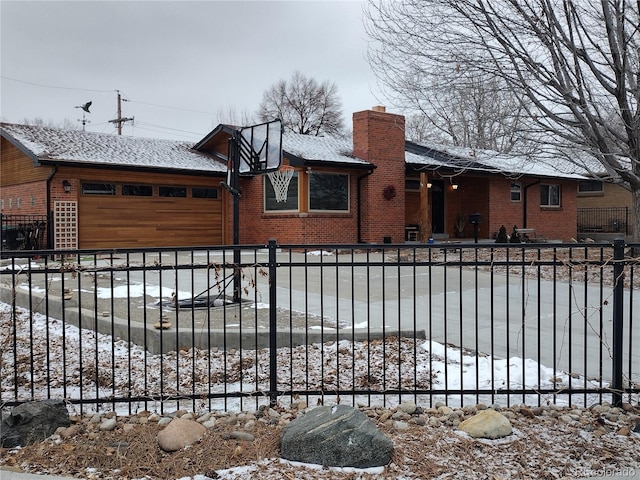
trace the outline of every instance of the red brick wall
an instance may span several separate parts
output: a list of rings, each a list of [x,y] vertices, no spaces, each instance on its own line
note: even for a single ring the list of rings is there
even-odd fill
[[[311,243],[357,243],[357,195],[356,191],[358,173],[350,173],[350,212],[346,213],[285,212],[281,213],[270,212],[264,213],[264,201],[263,182],[269,180],[261,176],[241,179],[240,218],[240,244],[265,244],[270,239],[275,239],[280,243],[306,244]],[[233,210],[232,205],[233,199],[229,193],[225,191],[229,207],[226,219],[228,227],[225,233],[225,237],[228,243],[232,245],[233,235]],[[300,197],[300,203],[304,205],[303,196],[307,194],[304,186],[307,181],[307,174],[299,169]]]
[[[2,214],[7,215],[46,215],[46,181],[39,181],[18,185],[2,186],[0,197],[2,200]]]
[[[346,213],[323,213],[307,212],[306,203],[308,177],[305,170],[298,170],[301,212],[264,213],[263,177],[241,178],[240,219],[240,244],[262,244],[273,238],[282,243],[356,243],[360,241],[371,243],[382,243],[387,236],[394,242],[403,242],[405,230],[405,203],[404,116],[377,111],[364,111],[353,114],[353,129],[354,155],[375,164],[377,168],[361,182],[361,238],[358,238],[358,178],[366,174],[365,170],[350,171],[350,211]],[[225,200],[227,207],[225,238],[228,243],[233,243],[233,197],[225,191]],[[392,185],[396,195],[390,199],[385,199],[383,191]],[[346,171],[323,169],[342,173]]]
[[[489,180],[490,188],[489,204],[490,214],[489,230],[490,236],[498,232],[501,225],[505,226],[509,235],[516,224],[519,228],[523,227],[525,203],[527,208],[526,217],[526,227],[535,229],[538,235],[551,239],[558,239],[564,241],[569,241],[577,236],[577,207],[576,202],[577,182],[557,179],[542,180],[539,184],[534,178],[523,178],[519,180],[522,186],[520,202],[511,202],[510,197],[510,186],[512,181],[508,179],[493,178]],[[561,191],[561,207],[541,207],[540,202],[540,183],[551,184],[559,184]],[[532,185],[526,190],[527,201],[525,202],[525,189],[526,185]]]
[[[387,236],[394,243],[404,242],[405,228],[405,154],[404,150],[405,134],[405,121],[403,116],[384,112],[370,110],[353,113],[353,130],[354,156],[367,160],[376,166],[375,172],[362,181],[361,209],[362,217],[362,241],[369,243],[382,243]],[[389,187],[395,188],[395,196],[390,199],[385,198],[383,191]]]

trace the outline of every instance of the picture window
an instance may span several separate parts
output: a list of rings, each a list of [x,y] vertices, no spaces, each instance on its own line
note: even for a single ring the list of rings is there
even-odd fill
[[[310,211],[336,211],[345,212],[349,211],[349,175],[343,174],[312,172],[309,176],[309,207]]]
[[[289,184],[285,201],[278,202],[276,199],[275,191],[271,182],[267,175],[263,176],[265,211],[297,211],[299,208],[299,191],[298,172],[295,170]]]

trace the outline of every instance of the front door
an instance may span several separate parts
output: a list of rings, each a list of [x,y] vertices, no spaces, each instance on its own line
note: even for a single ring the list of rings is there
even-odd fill
[[[443,180],[434,180],[431,181],[432,185],[431,192],[431,216],[432,234],[441,234],[445,233],[445,193]]]

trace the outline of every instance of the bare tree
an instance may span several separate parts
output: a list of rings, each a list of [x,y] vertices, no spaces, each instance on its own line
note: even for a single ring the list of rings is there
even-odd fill
[[[332,82],[326,81],[320,84],[315,79],[306,77],[296,70],[289,81],[281,80],[264,92],[258,115],[263,122],[278,118],[282,120],[284,128],[290,132],[316,136],[324,134],[336,134],[341,132],[343,128],[341,104],[337,94],[337,86]]]
[[[217,121],[214,126],[220,123],[240,127],[252,125],[257,122],[253,113],[245,109],[239,112],[238,110],[230,106],[224,108],[220,107],[217,111]]]
[[[452,82],[448,85],[429,88],[420,91],[418,96],[414,96],[415,104],[402,107],[412,113],[407,116],[407,137],[415,141],[433,141],[460,146],[499,151],[503,153],[527,151],[527,142],[523,134],[523,121],[526,117],[523,109],[513,95],[497,85],[496,79],[490,80],[470,79],[464,82]]]
[[[366,25],[369,36],[374,40],[368,52],[368,60],[378,78],[387,88],[387,94],[391,103],[408,113],[407,118],[408,135],[415,141],[431,140],[465,147],[496,150],[506,153],[516,151],[521,153],[527,149],[526,139],[521,134],[523,130],[524,109],[500,77],[488,72],[481,72],[464,64],[458,55],[456,61],[448,63],[443,59],[439,59],[440,51],[432,57],[423,47],[438,43],[436,39],[430,37],[427,29],[421,31],[419,27],[433,17],[423,5],[431,3],[423,0],[400,2],[383,2],[376,3],[372,0],[366,16],[368,21]]]
[[[382,54],[398,49],[386,60],[389,76],[397,74],[413,78],[415,89],[430,85],[422,82],[437,73],[447,78],[460,69],[472,78],[497,78],[525,112],[529,138],[537,143],[542,150],[552,146],[554,152],[570,152],[571,158],[582,166],[590,165],[577,158],[586,156],[599,162],[590,170],[622,181],[631,189],[633,200],[633,240],[640,241],[640,66],[639,4],[628,0],[602,0],[598,2],[563,0],[401,0],[390,2],[370,1],[368,17],[370,34],[374,33],[379,53],[373,57],[382,62]]]
[[[47,121],[40,117],[36,117],[32,119],[24,118],[21,123],[25,125],[30,125],[43,127],[56,128],[64,130],[77,130],[80,128],[78,122],[75,122],[69,118],[65,118],[61,121],[55,121],[50,119]]]

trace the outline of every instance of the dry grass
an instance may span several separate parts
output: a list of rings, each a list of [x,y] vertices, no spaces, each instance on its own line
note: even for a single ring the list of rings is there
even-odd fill
[[[135,424],[128,431],[122,418],[114,431],[97,433],[84,423],[74,437],[66,439],[52,439],[25,448],[2,451],[2,463],[35,472],[74,476],[79,478],[172,480],[203,475],[212,478],[231,478],[216,471],[243,466],[251,466],[232,478],[289,479],[361,479],[370,478],[393,479],[399,478],[440,479],[450,478],[479,479],[562,479],[577,478],[599,469],[640,471],[640,436],[618,434],[613,430],[601,437],[587,432],[577,423],[569,425],[548,417],[529,417],[523,415],[511,420],[515,434],[502,440],[476,440],[459,433],[455,428],[446,426],[434,427],[411,424],[407,430],[395,430],[391,423],[378,424],[379,428],[393,440],[395,447],[392,461],[381,474],[298,465],[278,461],[281,426],[257,422],[253,432],[256,440],[252,442],[231,439],[230,434],[237,426],[218,423],[200,443],[173,453],[165,453],[157,446],[156,437],[160,427],[155,424]]]

